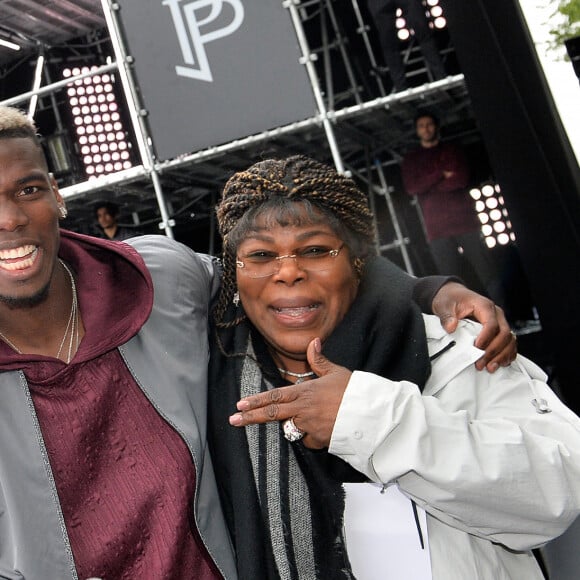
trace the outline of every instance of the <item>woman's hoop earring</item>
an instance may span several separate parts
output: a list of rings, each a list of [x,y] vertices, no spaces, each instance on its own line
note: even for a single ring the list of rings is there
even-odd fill
[[[59,206],[59,214],[61,218],[61,219],[65,219],[67,217],[68,213],[68,212],[65,206]]]

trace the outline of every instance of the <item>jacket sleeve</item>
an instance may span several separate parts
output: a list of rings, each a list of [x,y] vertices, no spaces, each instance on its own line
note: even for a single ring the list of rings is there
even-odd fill
[[[481,352],[471,347],[474,352],[453,348],[434,361],[432,377],[422,396],[414,383],[395,382],[368,373],[354,372],[344,396],[331,439],[330,451],[376,482],[397,482],[401,490],[434,517],[452,526],[517,550],[533,549],[561,534],[580,512],[580,420],[557,397],[543,381],[544,374],[531,362],[518,356],[518,362],[493,374],[476,372],[472,363]],[[474,332],[466,332],[462,323],[456,342],[473,341]],[[532,403],[536,399],[544,399],[551,412],[539,413]]]

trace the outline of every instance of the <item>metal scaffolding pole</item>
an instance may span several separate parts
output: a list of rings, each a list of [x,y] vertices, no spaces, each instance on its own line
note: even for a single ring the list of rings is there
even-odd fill
[[[141,108],[137,90],[135,85],[130,67],[132,59],[127,53],[125,46],[122,40],[121,29],[118,17],[119,5],[112,0],[102,0],[102,6],[118,66],[119,75],[124,89],[141,159],[142,165],[149,174],[153,185],[162,220],[159,226],[170,239],[174,237],[172,228],[175,224],[174,220],[170,219],[154,157],[151,143],[152,143],[144,118],[146,112]]]
[[[333,129],[329,117],[336,119],[336,113],[329,113],[325,107],[315,69],[312,62],[314,57],[310,51],[300,17],[298,8],[301,0],[286,0],[282,3],[290,11],[302,53],[301,62],[306,65],[311,84],[322,121],[337,170],[341,173],[345,172]],[[381,250],[396,248],[400,250],[408,274],[414,275],[413,268],[407,248],[410,239],[403,237],[400,225],[381,164],[377,159],[375,166],[381,187],[373,186],[371,187],[384,197],[393,225],[395,233],[395,241],[387,246],[380,246]],[[390,99],[383,97],[376,100],[380,102]],[[362,108],[362,103],[355,105],[354,109]],[[358,11],[357,0],[353,0],[353,4]],[[372,51],[368,52],[372,57]],[[393,100],[397,98],[393,96]]]
[[[289,10],[297,37],[302,56],[300,62],[305,65],[307,70],[317,107],[325,133],[331,152],[335,166],[338,172],[344,173],[344,166],[337,143],[333,127],[329,119],[328,112],[325,105],[313,61],[316,57],[310,50],[300,16],[298,8],[300,4],[300,0],[284,0],[283,6]]]
[[[366,49],[372,69],[372,73],[376,80],[380,95],[385,97],[386,93],[382,80],[379,75],[377,63],[368,33],[370,27],[365,23],[357,0],[352,0],[352,4],[358,24],[357,32],[361,35]]]
[[[59,89],[63,88],[77,80],[81,80],[87,77],[101,74],[112,71],[117,71],[118,67],[116,63],[112,64],[107,64],[90,71],[69,77],[63,80],[48,84],[35,90],[29,91],[4,100],[0,101],[0,105],[7,106],[12,106],[28,100],[35,95],[42,96],[54,93]]]
[[[325,74],[326,100],[327,108],[332,111],[335,107],[334,92],[334,87],[331,63],[332,63],[328,30],[324,9],[321,9],[320,17],[321,23],[321,30],[322,46],[321,50],[323,55],[324,70]]]
[[[388,247],[396,247],[400,249],[401,253],[406,269],[409,274],[414,275],[414,272],[407,247],[409,239],[404,237],[399,222],[386,180],[382,166],[377,159],[374,164],[376,169],[380,184],[380,193],[384,196],[392,222],[395,233],[395,241]],[[382,250],[387,248],[381,247]]]
[[[42,83],[42,77],[44,69],[45,59],[44,52],[42,48],[37,59],[35,70],[33,86],[33,92],[38,91]],[[29,119],[33,120],[35,115],[39,97],[38,94],[34,94],[31,99],[29,104],[28,115],[27,115]]]
[[[357,104],[361,103],[360,91],[355,77],[348,53],[345,46],[345,42],[343,33],[340,27],[332,4],[332,0],[324,0],[324,9],[328,15],[336,37],[336,45],[338,46],[345,69],[346,74],[351,88],[351,92],[353,95]]]
[[[377,170],[377,174],[379,178],[380,186],[372,183],[371,168],[367,166],[366,174],[365,174],[350,168],[351,173],[359,179],[367,184],[369,193],[369,205],[376,216],[376,206],[372,194],[373,192],[385,198],[390,218],[392,221],[395,233],[395,240],[391,243],[379,245],[379,238],[378,225],[375,218],[375,223],[377,243],[377,251],[382,252],[394,249],[398,249],[401,253],[405,266],[406,271],[410,274],[414,276],[414,270],[406,247],[410,242],[409,238],[402,235],[402,231],[400,225],[384,174],[382,166],[378,160],[375,160],[374,165]]]

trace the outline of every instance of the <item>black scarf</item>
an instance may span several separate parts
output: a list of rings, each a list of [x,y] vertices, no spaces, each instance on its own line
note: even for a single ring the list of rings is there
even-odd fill
[[[430,370],[423,320],[419,311],[412,301],[413,280],[384,258],[375,258],[368,263],[355,300],[346,316],[323,345],[323,352],[331,361],[353,370],[364,370],[395,380],[409,380],[423,388]],[[236,552],[239,577],[243,580],[280,578],[274,558],[264,487],[259,477],[257,483],[250,456],[245,429],[231,427],[227,421],[240,397],[240,385],[246,356],[224,357],[213,340],[210,366],[209,419],[208,437],[224,511]],[[308,485],[316,578],[338,579],[351,577],[342,537],[342,521],[344,506],[341,481],[362,481],[361,476],[341,460],[325,452],[312,452],[299,443],[287,443],[278,427],[280,450],[280,465],[285,466],[293,454]],[[219,335],[227,353],[247,354],[250,339],[263,376],[259,390],[284,385],[262,339],[250,323],[246,322]],[[285,501],[292,482],[287,480],[285,471],[282,467],[279,478],[281,505],[284,522],[291,517]],[[265,458],[266,426],[260,426],[254,456]],[[292,542],[287,541],[288,561],[299,558],[293,551]],[[290,578],[299,578],[296,569],[290,564]],[[284,524],[286,538],[289,533]]]

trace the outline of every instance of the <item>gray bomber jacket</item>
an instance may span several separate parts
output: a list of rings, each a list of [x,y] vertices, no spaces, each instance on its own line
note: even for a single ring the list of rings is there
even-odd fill
[[[152,313],[138,334],[119,349],[135,380],[162,417],[177,430],[187,444],[193,459],[196,471],[195,518],[201,537],[218,568],[227,579],[236,579],[234,555],[223,517],[206,442],[207,366],[209,353],[207,335],[208,303],[219,282],[210,257],[196,254],[186,247],[163,236],[146,236],[129,240],[142,256],[153,278],[155,295]],[[0,579],[73,580],[78,579],[50,466],[25,376],[19,371],[0,372]]]

